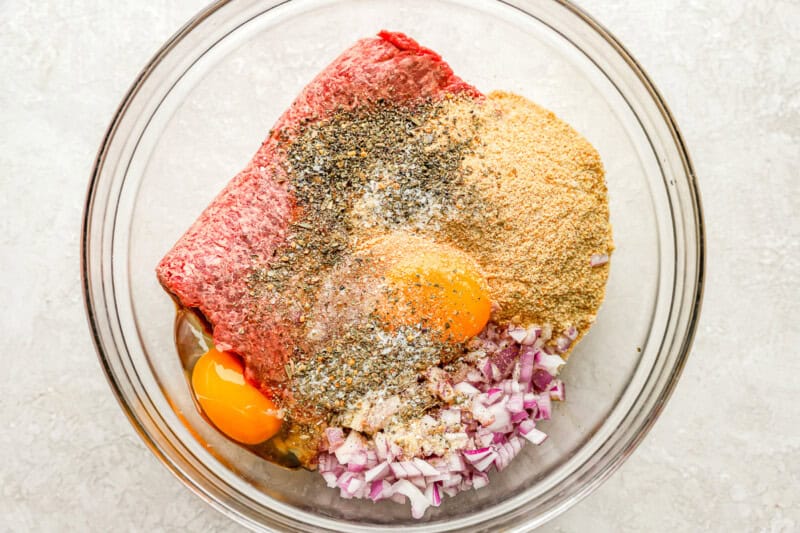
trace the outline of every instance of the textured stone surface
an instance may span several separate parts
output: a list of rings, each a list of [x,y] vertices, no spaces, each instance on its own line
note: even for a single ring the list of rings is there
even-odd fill
[[[621,39],[649,73],[670,104],[690,147],[704,196],[708,234],[708,280],[703,317],[691,359],[671,401],[655,428],[629,461],[593,495],[545,527],[544,531],[750,531],[787,532],[800,530],[800,331],[794,313],[800,312],[800,178],[800,42],[795,32],[800,8],[798,1],[670,1],[600,0],[580,3]],[[203,0],[157,1],[132,5],[89,0],[0,3],[0,257],[3,346],[0,411],[0,531],[71,531],[146,530],[239,531],[237,527],[197,499],[165,470],[139,440],[117,407],[98,365],[85,327],[78,275],[79,219],[92,159],[112,113],[132,79],[159,45],[203,5]]]

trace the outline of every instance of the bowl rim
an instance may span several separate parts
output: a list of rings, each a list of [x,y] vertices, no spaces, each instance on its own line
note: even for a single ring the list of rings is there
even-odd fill
[[[608,462],[605,468],[591,477],[568,498],[546,511],[540,518],[539,525],[547,522],[584,499],[606,481],[627,459],[646,437],[672,395],[685,366],[696,334],[701,311],[705,285],[707,252],[706,234],[700,190],[689,152],[676,120],[663,97],[641,65],[621,42],[603,25],[594,19],[587,11],[568,0],[549,0],[566,9],[599,35],[626,63],[656,105],[677,149],[686,179],[697,244],[695,264],[694,287],[688,292],[693,297],[685,305],[690,308],[684,339],[677,339],[679,356],[669,372],[666,384],[657,396],[654,406],[634,431],[625,448]],[[123,117],[151,73],[184,37],[225,6],[238,0],[215,0],[189,19],[157,50],[137,75],[114,112],[102,139],[94,161],[87,189],[81,225],[80,254],[80,270],[82,294],[87,321],[96,353],[114,397],[135,431],[161,464],[188,488],[213,508],[240,524],[252,528],[254,524],[198,487],[194,479],[176,465],[163,453],[132,410],[110,365],[105,352],[90,284],[89,231],[98,184],[111,143]],[[498,3],[520,10],[513,0],[493,0]],[[275,1],[273,9],[294,0]]]

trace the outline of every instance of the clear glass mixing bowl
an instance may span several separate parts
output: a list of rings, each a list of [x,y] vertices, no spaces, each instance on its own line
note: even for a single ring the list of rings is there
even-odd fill
[[[193,491],[228,516],[254,529],[375,531],[401,528],[406,531],[529,529],[555,516],[597,487],[636,447],[663,408],[684,365],[697,323],[703,284],[704,244],[699,194],[685,147],[664,102],[635,61],[607,31],[575,7],[561,1],[375,0],[299,0],[286,2],[233,0],[215,3],[192,20],[161,49],[136,80],[116,114],[101,147],[88,192],[83,233],[82,270],[88,316],[100,359],[123,410],[154,454]],[[405,506],[342,499],[316,473],[287,471],[262,460],[220,436],[196,411],[173,344],[174,305],[156,281],[153,267],[225,183],[248,161],[273,123],[307,81],[353,41],[383,28],[403,31],[441,53],[458,74],[484,91],[504,89],[520,93],[553,110],[588,138],[605,161],[616,245],[606,299],[594,328],[574,352],[563,374],[568,387],[568,401],[558,406],[546,430],[551,436],[541,447],[528,446],[509,469],[492,475],[488,488],[461,494],[414,522]]]

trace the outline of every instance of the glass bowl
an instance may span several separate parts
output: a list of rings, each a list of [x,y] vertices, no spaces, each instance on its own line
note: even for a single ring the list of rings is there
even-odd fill
[[[82,240],[82,274],[88,317],[101,362],[123,410],[150,449],[182,482],[214,507],[252,529],[376,531],[401,528],[406,531],[530,529],[559,514],[593,490],[627,458],[655,421],[679,378],[696,328],[703,286],[704,242],[699,193],[684,144],[664,102],[637,63],[608,32],[576,7],[562,1],[374,0],[300,0],[287,2],[231,0],[218,2],[201,12],[164,45],[136,80],[118,110],[99,151],[88,193]],[[196,411],[173,344],[174,304],[157,283],[153,267],[220,189],[250,158],[279,114],[310,79],[348,45],[383,28],[405,32],[443,55],[459,75],[485,92],[501,88],[522,94],[549,108],[576,128],[598,149],[606,167],[615,243],[606,299],[593,329],[572,355],[563,373],[569,393],[545,429],[551,437],[541,446],[527,446],[511,468],[492,474],[489,487],[460,494],[415,522],[405,505],[341,499],[315,472],[285,470],[260,459],[219,435]]]

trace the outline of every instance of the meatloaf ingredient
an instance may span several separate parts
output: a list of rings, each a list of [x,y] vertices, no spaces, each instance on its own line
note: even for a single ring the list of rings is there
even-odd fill
[[[192,372],[192,384],[194,395],[207,417],[213,422],[215,426],[232,439],[245,444],[257,444],[265,441],[280,431],[283,415],[275,404],[255,387],[244,381],[242,362],[235,356],[212,348],[197,361]]]

